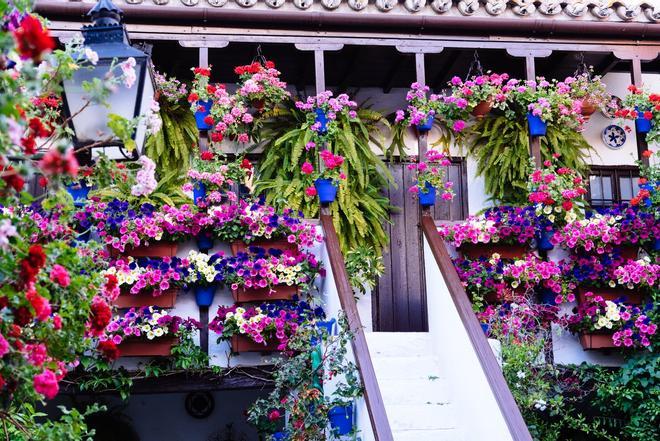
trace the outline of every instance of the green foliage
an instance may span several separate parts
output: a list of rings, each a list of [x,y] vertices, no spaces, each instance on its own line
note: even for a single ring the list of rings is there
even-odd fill
[[[376,281],[384,274],[385,268],[383,262],[382,255],[380,255],[371,247],[359,245],[345,254],[345,262],[351,285],[355,291],[362,294],[366,294],[367,289],[373,290],[376,285]]]
[[[385,157],[388,161],[405,161],[408,157],[406,150],[405,137],[406,133],[412,129],[402,123],[392,124],[390,131],[392,140],[390,144],[384,151]],[[432,133],[434,140],[429,146],[433,148],[440,148],[439,150],[444,151],[448,150],[453,141],[458,145],[464,142],[464,137],[462,133],[453,133],[442,119],[439,118],[434,120],[433,125],[435,129]],[[417,144],[413,148],[417,150]]]
[[[176,171],[182,175],[188,170],[190,163],[190,158],[193,148],[197,143],[199,134],[194,116],[187,103],[180,103],[172,104],[162,96],[159,100],[160,108],[160,115],[163,124],[161,130],[157,133],[148,137],[145,143],[145,153],[156,163],[158,175],[165,175]]]
[[[329,148],[334,153],[345,157],[347,180],[341,181],[337,201],[331,205],[334,226],[337,230],[343,252],[347,251],[359,245],[369,245],[380,252],[388,240],[383,225],[388,219],[389,201],[380,191],[391,183],[392,178],[385,164],[371,149],[370,142],[383,149],[378,125],[387,123],[379,113],[368,109],[360,109],[356,119],[352,120],[342,114],[338,114],[338,128],[336,140]],[[264,124],[263,136],[264,142],[264,156],[259,168],[260,178],[256,185],[255,192],[266,196],[266,202],[280,209],[289,208],[302,211],[305,217],[316,217],[319,212],[318,198],[304,195],[306,186],[300,168],[305,161],[316,164],[317,149],[306,150],[305,146],[312,136],[307,126],[305,113],[291,106],[273,113],[273,118]]]
[[[526,122],[516,119],[510,119],[504,116],[484,117],[471,127],[469,136],[466,141],[468,152],[477,160],[477,173],[485,177],[486,192],[495,200],[505,204],[526,204],[527,180],[529,172],[530,144]],[[587,170],[586,153],[590,147],[581,134],[575,130],[549,125],[547,135],[541,138],[541,155],[543,160],[550,159],[555,152],[561,155],[557,161],[560,166],[571,168],[583,174]]]
[[[0,439],[5,439],[15,441],[93,441],[95,433],[86,426],[85,417],[104,410],[104,407],[94,404],[89,406],[83,413],[76,409],[68,409],[62,406],[57,407],[61,413],[59,420],[47,418],[45,413],[37,412],[31,404],[25,403],[18,407],[0,415],[2,422],[0,428]]]

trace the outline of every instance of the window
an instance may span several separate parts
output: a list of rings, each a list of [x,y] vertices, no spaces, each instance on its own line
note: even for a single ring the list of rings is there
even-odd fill
[[[589,177],[589,201],[593,207],[607,207],[624,202],[628,202],[637,194],[639,189],[638,184],[639,171],[637,167],[633,166],[592,166]]]

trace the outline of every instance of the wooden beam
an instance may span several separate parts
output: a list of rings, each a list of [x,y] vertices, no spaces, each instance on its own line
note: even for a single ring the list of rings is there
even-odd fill
[[[326,90],[325,77],[325,73],[324,54],[323,50],[314,50],[315,68],[315,77],[316,95]]]
[[[594,72],[598,75],[604,76],[615,68],[621,61],[616,57],[612,54],[607,54],[602,61],[598,65],[594,67]]]
[[[426,83],[425,57],[425,53],[416,53],[415,56],[416,80],[420,84],[425,85]]]
[[[643,75],[640,57],[633,57],[631,60],[631,74],[632,84],[639,87],[643,87]],[[648,148],[648,144],[646,140],[646,134],[636,133],[636,137],[638,158],[644,165],[648,166],[650,163],[649,158],[643,156],[643,154]]]
[[[526,424],[513,397],[486,337],[473,311],[471,303],[460,280],[446,247],[438,232],[433,219],[428,211],[424,211],[422,218],[422,230],[446,284],[449,293],[485,375],[492,392],[509,429],[512,441],[531,441],[532,439]]]

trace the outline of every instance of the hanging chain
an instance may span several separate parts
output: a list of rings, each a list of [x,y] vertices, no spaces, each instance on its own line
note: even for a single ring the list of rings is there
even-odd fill
[[[256,54],[252,61],[253,62],[258,62],[262,65],[265,65],[267,61],[266,57],[264,56],[262,52],[261,45],[258,45],[256,50]]]
[[[585,61],[584,53],[580,52],[579,54],[578,63],[576,70],[574,73],[574,77],[580,76],[586,74],[587,78],[591,81],[591,74],[590,70]]]
[[[473,59],[471,63],[466,76],[465,81],[468,81],[471,77],[474,71],[475,75],[479,75],[480,76],[484,74],[482,66],[478,55],[478,51],[476,49],[473,56]]]

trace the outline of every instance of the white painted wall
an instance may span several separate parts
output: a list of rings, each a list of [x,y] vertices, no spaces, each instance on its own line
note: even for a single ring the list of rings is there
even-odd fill
[[[504,441],[512,439],[506,423],[494,396],[450,295],[445,281],[436,263],[428,242],[424,239],[424,252],[426,275],[429,332],[434,343],[434,354],[443,369],[445,382],[450,387],[451,401],[456,407],[457,425],[462,431],[460,439],[473,440],[489,440]]]

